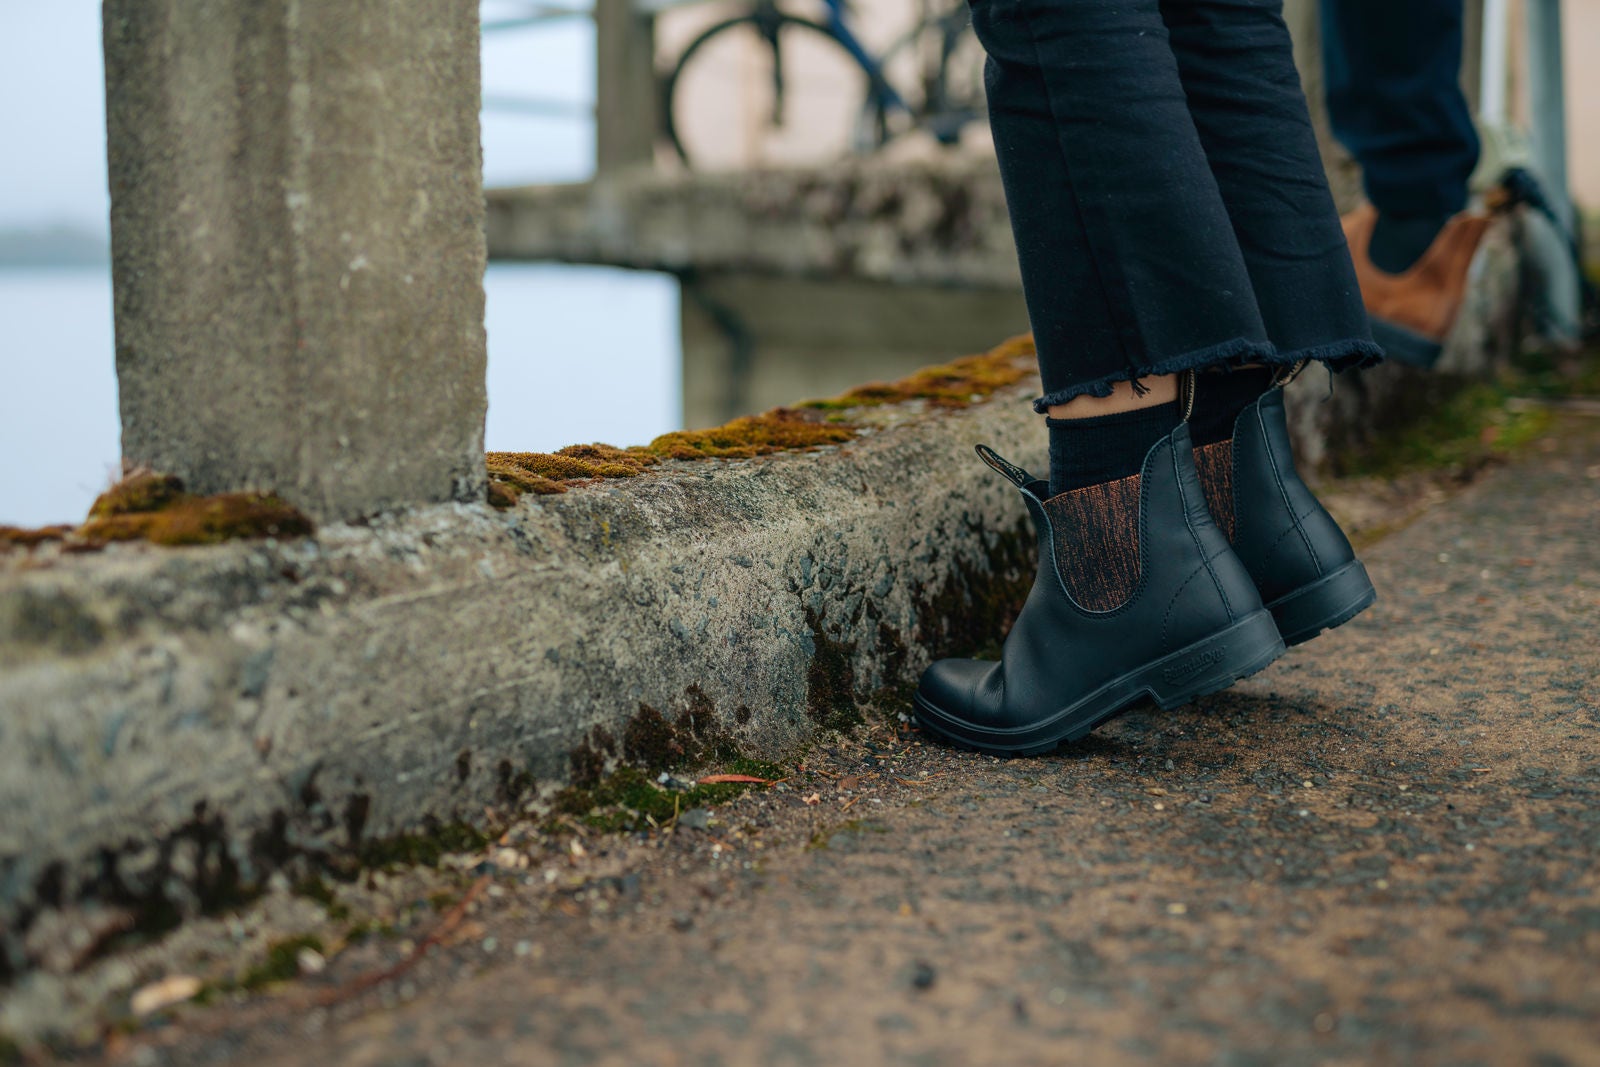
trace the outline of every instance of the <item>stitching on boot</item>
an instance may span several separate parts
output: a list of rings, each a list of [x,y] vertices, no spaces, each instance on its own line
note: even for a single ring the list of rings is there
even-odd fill
[[[1236,539],[1236,524],[1233,488],[1233,441],[1229,439],[1195,449],[1196,465],[1208,507],[1213,517],[1232,545]]]
[[[1191,502],[1188,497],[1183,476],[1179,468],[1178,452],[1174,448],[1170,457],[1174,469],[1173,473],[1180,499],[1183,505],[1184,524],[1198,553],[1211,577],[1214,586],[1230,621],[1238,619],[1226,590],[1211,563],[1217,556],[1208,556],[1199,535],[1194,526],[1188,519]],[[1198,504],[1204,509],[1204,492],[1202,487],[1202,499]]]
[[[1305,530],[1301,520],[1288,505],[1290,500],[1281,472],[1277,453],[1273,446],[1271,437],[1266,431],[1265,422],[1257,405],[1255,416],[1261,435],[1261,442],[1270,460],[1269,465],[1273,475],[1274,484],[1281,499],[1290,513],[1293,531],[1298,534],[1302,546],[1316,574],[1321,575],[1325,572],[1322,562]],[[1291,467],[1293,462],[1291,456],[1288,461]]]

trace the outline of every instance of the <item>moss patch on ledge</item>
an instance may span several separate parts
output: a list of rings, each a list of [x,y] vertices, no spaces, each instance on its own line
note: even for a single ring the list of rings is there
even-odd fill
[[[893,383],[868,383],[831,399],[815,400],[735,419],[715,428],[670,432],[644,445],[624,449],[602,444],[568,446],[554,453],[488,452],[489,504],[503,508],[513,506],[523,493],[554,494],[597,480],[634,477],[663,460],[739,459],[845,443],[858,435],[859,427],[839,417],[842,411],[916,401],[940,408],[962,408],[1034,374],[1034,347],[1032,335],[1020,335],[989,351],[929,367]]]
[[[1032,334],[1025,334],[1010,339],[986,353],[964,357],[944,364],[927,367],[899,381],[888,383],[869,383],[830,399],[806,401],[800,407],[833,411],[923,400],[933,407],[962,408],[988,397],[998,390],[1016,384],[1034,373],[1036,352]]]
[[[205,545],[240,539],[309,536],[315,531],[311,519],[272,494],[253,492],[232,493],[201,497],[186,493],[180,480],[172,476],[138,471],[124,478],[96,499],[85,522],[78,527],[56,526],[34,530],[0,527],[0,551],[57,542],[67,551],[93,551],[115,542],[140,540],[166,546]]]

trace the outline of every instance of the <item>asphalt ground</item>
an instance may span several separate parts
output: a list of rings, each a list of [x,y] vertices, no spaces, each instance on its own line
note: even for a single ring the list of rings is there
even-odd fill
[[[1004,761],[938,747],[889,715],[810,755],[780,785],[759,788],[712,812],[708,827],[625,835],[589,831],[513,841],[525,859],[457,873],[468,897],[418,923],[417,935],[328,947],[328,967],[271,991],[189,1006],[100,1048],[112,1062],[395,1065],[482,1063],[662,1065],[1011,1064],[1600,1064],[1600,419],[1569,418],[1530,452],[1382,540],[1364,554],[1381,599],[1360,618],[1289,653],[1262,674],[1180,711],[1136,710],[1055,755]]]

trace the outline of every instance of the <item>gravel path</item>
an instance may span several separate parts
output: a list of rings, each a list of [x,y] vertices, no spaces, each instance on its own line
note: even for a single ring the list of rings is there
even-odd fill
[[[1600,421],[1571,419],[1545,450],[1494,474],[1367,552],[1380,604],[1232,690],[1175,713],[1134,711],[1086,742],[1048,757],[1003,761],[940,749],[886,723],[817,753],[784,786],[745,796],[715,813],[709,828],[651,837],[588,836],[579,855],[547,851],[523,877],[499,877],[437,951],[403,976],[328,1009],[308,1003],[399,948],[353,949],[278,995],[191,1011],[112,1049],[121,1062],[305,1064],[921,1064],[1600,1064]]]

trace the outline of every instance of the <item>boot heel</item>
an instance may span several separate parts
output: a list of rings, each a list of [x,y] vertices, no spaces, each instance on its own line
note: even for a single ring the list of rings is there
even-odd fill
[[[1372,604],[1376,598],[1375,590],[1360,560],[1353,560],[1313,584],[1304,587],[1282,597],[1267,606],[1274,618],[1286,645],[1296,645],[1349,620]]]
[[[1146,669],[1144,679],[1145,688],[1163,710],[1170,710],[1225,688],[1240,679],[1255,674],[1276,660],[1286,648],[1269,611],[1262,608],[1229,627],[1164,658]]]

